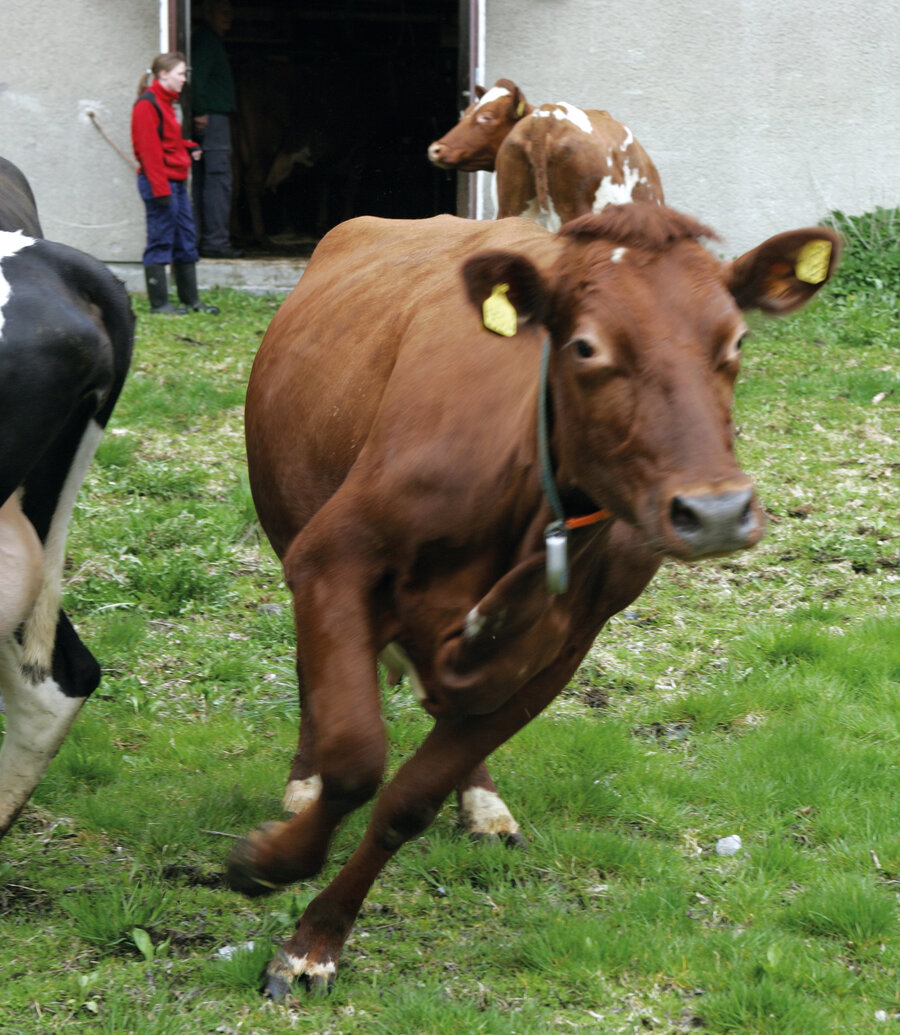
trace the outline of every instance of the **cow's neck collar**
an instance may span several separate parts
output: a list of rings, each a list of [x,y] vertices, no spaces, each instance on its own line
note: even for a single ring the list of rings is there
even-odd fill
[[[567,518],[555,482],[549,444],[548,422],[549,366],[551,351],[550,335],[546,334],[542,350],[538,399],[538,452],[542,490],[554,515],[554,520],[546,526],[544,535],[547,549],[547,585],[550,592],[555,594],[565,592],[568,585],[568,567],[566,545],[568,532],[573,529],[597,523],[612,517],[611,512],[604,508],[589,514]]]

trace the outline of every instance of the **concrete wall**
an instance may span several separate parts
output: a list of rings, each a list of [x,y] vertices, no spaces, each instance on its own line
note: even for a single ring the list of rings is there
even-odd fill
[[[724,236],[723,253],[735,254],[784,229],[815,223],[834,208],[857,214],[879,205],[900,206],[900,22],[895,0],[727,0],[723,3],[638,0],[616,4],[594,0],[486,0],[484,53],[485,86],[504,76],[518,83],[532,104],[565,100],[583,107],[605,109],[629,126],[658,166],[668,203],[700,218]],[[486,191],[482,203],[492,212]]]
[[[0,27],[0,153],[20,167],[32,184],[46,237],[72,245],[107,261],[139,259],[144,245],[144,217],[133,167],[106,142],[87,116],[90,109],[109,135],[130,158],[130,116],[138,79],[160,49],[160,5],[158,0],[58,0],[38,4],[31,0],[3,0]]]

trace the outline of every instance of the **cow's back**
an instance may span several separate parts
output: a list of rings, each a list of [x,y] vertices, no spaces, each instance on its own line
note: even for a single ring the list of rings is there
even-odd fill
[[[534,242],[543,240],[549,259],[558,246],[543,229],[527,221],[477,222],[439,215],[430,219],[407,221],[362,217],[341,224],[322,239],[299,283],[274,318],[262,342],[249,381],[245,417],[251,486],[260,520],[278,554],[282,554],[293,537],[339,487],[362,452],[378,416],[402,349],[407,373],[416,362],[412,352],[436,350],[442,340],[456,341],[460,319],[468,320],[480,331],[477,316],[465,295],[460,269],[467,256],[485,250],[529,242],[529,254],[534,255]],[[428,391],[436,390],[429,380],[442,375],[434,363],[421,373]],[[411,409],[421,404],[407,375]],[[405,408],[394,399],[393,410]]]
[[[497,158],[499,216],[524,213],[553,229],[579,216],[600,211],[605,205],[639,201],[664,203],[663,191],[658,171],[647,153],[627,126],[601,110],[583,110],[565,103],[542,105],[517,123],[500,148]]]

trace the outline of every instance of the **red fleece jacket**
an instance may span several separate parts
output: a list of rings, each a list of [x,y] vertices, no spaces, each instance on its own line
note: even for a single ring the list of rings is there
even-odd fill
[[[170,196],[169,180],[183,181],[187,179],[191,164],[190,151],[196,149],[199,145],[182,137],[180,125],[176,117],[173,105],[179,95],[162,87],[155,78],[149,87],[155,96],[162,112],[162,139],[159,134],[159,116],[151,101],[146,99],[138,101],[133,108],[131,125],[133,149],[141,171],[146,175],[150,183],[154,197]]]

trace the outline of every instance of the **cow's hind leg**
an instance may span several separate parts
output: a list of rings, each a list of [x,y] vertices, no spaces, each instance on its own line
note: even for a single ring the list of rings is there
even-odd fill
[[[14,621],[17,633],[0,638],[0,695],[3,699],[6,727],[0,752],[0,838],[6,833],[50,765],[84,702],[99,682],[99,666],[81,642],[59,605],[67,534],[75,499],[103,431],[96,421],[74,422],[68,427],[64,445],[52,447],[41,463],[27,475],[22,509],[15,493],[4,505],[8,543],[17,542],[19,564],[26,563],[31,590],[26,592],[28,606],[17,616],[7,616],[4,626]],[[8,555],[0,567],[13,567],[17,562]],[[0,584],[7,581],[11,572],[0,570]]]
[[[511,846],[525,847],[527,843],[518,824],[499,794],[487,768],[486,762],[482,761],[458,783],[456,788],[459,805],[459,820],[461,825],[474,840],[499,839]]]
[[[300,726],[297,750],[293,758],[283,797],[283,807],[285,811],[294,814],[302,812],[319,798],[322,788],[321,778],[316,770],[313,729],[309,711],[304,705],[305,692],[302,665],[297,663],[298,676],[300,713]]]

